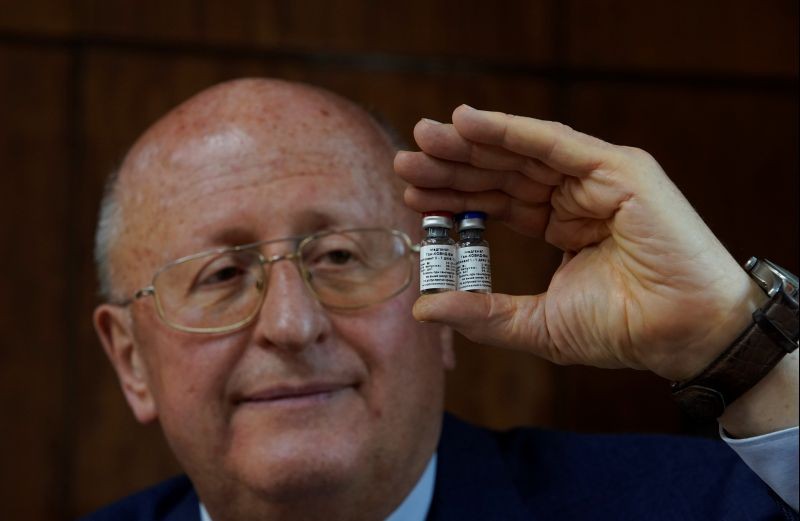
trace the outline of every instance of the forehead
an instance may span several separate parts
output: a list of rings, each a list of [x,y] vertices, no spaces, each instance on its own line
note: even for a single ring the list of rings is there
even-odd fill
[[[320,228],[393,224],[393,211],[398,205],[391,165],[393,150],[371,121],[355,120],[323,104],[312,105],[296,111],[291,118],[284,114],[254,113],[220,120],[186,131],[186,125],[198,126],[198,122],[182,122],[159,139],[153,139],[136,150],[135,168],[123,194],[126,227],[124,243],[133,257],[161,263],[207,248],[312,232]]]

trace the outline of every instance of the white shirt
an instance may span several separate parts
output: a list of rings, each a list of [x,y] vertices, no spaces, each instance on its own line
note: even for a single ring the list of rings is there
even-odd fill
[[[798,490],[800,470],[798,457],[800,436],[798,426],[787,429],[749,438],[735,439],[727,437],[720,427],[720,436],[759,477],[794,510],[798,511],[800,490]]]

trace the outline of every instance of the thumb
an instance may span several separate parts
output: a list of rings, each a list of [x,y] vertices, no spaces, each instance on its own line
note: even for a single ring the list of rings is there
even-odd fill
[[[544,294],[533,296],[515,296],[497,293],[484,294],[461,291],[451,291],[421,296],[414,305],[413,314],[417,320],[443,323],[451,327],[472,341],[489,345],[530,351],[540,356],[550,359],[551,343],[544,314]]]

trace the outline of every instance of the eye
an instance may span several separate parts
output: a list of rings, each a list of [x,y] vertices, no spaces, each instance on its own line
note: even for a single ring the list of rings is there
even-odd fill
[[[358,237],[337,233],[320,236],[308,243],[302,252],[304,265],[317,273],[339,274],[363,268],[365,260],[365,252]]]
[[[342,265],[346,264],[353,259],[353,254],[346,250],[339,249],[330,251],[324,254],[322,262],[329,262],[335,265]]]
[[[349,270],[361,266],[362,260],[357,252],[347,248],[335,247],[314,252],[314,255],[306,259],[306,265],[311,269],[317,271],[323,271],[338,272],[345,269]]]
[[[192,278],[191,288],[196,291],[226,288],[237,285],[248,278],[248,273],[252,264],[252,256],[239,252],[234,253],[225,253],[205,259],[198,259],[197,264],[204,263],[197,267],[196,273]],[[189,263],[186,268],[193,268],[195,264]]]
[[[244,270],[237,266],[227,266],[213,271],[210,275],[201,277],[199,280],[199,286],[207,286],[224,283],[229,281],[244,274]]]

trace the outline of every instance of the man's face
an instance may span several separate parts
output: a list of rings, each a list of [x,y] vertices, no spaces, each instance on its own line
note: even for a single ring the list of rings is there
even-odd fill
[[[389,480],[400,469],[423,467],[436,443],[442,406],[444,345],[440,328],[415,322],[409,311],[416,297],[416,280],[396,298],[361,310],[341,312],[323,308],[309,292],[292,261],[281,261],[272,266],[262,310],[253,322],[239,331],[215,336],[174,331],[158,319],[152,297],[136,301],[131,308],[133,348],[141,356],[147,391],[137,398],[126,393],[141,421],[157,417],[173,450],[201,493],[212,489],[234,494],[248,488],[267,498],[286,500]],[[378,137],[335,113],[313,127],[286,122],[288,130],[279,134],[257,119],[212,126],[213,130],[174,137],[168,147],[155,140],[147,172],[128,184],[137,188],[135,216],[117,259],[133,289],[147,285],[154,272],[169,260],[215,247],[307,234],[326,229],[374,226],[398,227],[397,204],[388,184],[393,153]],[[286,254],[293,246],[287,242],[269,246],[264,256]]]

